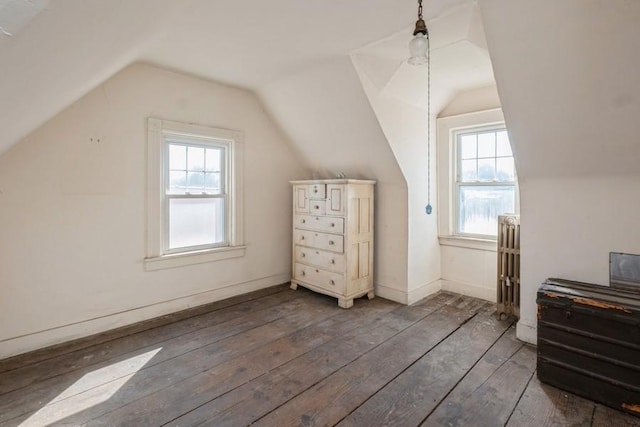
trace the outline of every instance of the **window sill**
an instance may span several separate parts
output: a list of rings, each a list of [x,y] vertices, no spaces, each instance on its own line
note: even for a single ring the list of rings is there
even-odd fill
[[[200,251],[168,255],[144,259],[145,271],[153,271],[210,262],[240,257],[245,256],[246,246],[236,246],[230,247],[218,248]]]
[[[497,252],[497,240],[483,239],[473,238],[457,236],[440,236],[439,241],[440,245],[447,246],[458,247],[470,249]]]

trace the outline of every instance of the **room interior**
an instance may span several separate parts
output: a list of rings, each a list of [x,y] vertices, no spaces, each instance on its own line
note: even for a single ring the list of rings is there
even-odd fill
[[[0,3],[0,280],[0,359],[282,284],[291,280],[291,180],[345,177],[375,180],[375,219],[374,288],[377,297],[409,306],[441,290],[495,302],[496,250],[492,242],[459,240],[449,234],[446,173],[447,157],[441,138],[448,122],[490,115],[506,121],[517,170],[521,227],[521,297],[517,339],[536,344],[536,291],[545,278],[557,277],[608,286],[610,252],[640,254],[640,233],[636,213],[640,203],[640,126],[640,56],[640,3],[629,0],[539,0],[434,0],[423,3],[431,40],[430,86],[424,69],[406,63],[416,12],[416,1],[378,0],[341,2],[160,0],[106,1],[11,0]],[[236,130],[243,134],[242,213],[242,254],[231,258],[158,268],[150,268],[148,242],[147,120],[151,118]],[[435,207],[431,215],[424,213],[428,202]]]

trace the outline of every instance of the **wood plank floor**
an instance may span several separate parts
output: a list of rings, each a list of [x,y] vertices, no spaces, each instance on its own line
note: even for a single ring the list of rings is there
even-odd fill
[[[293,291],[284,286],[278,286],[40,351],[0,361],[0,426],[90,425],[121,426],[326,426],[640,426],[639,419],[539,383],[535,375],[535,348],[517,341],[513,322],[496,320],[494,305],[477,299],[441,292],[409,308],[381,299],[359,299],[349,311],[338,308],[336,300],[304,290]]]

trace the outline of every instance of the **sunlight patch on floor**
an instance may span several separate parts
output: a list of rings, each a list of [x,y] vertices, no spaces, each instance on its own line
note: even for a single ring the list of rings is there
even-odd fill
[[[48,425],[62,420],[68,417],[100,404],[108,400],[157,354],[163,348],[158,348],[104,367],[88,373],[84,375],[43,407],[19,425],[21,427]]]

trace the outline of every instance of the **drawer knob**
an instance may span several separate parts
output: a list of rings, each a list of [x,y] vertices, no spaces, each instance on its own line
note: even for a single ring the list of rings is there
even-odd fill
[[[335,259],[331,259],[331,264],[335,264]]]
[[[318,210],[316,209],[319,209],[319,205],[315,205],[314,208],[314,209]]]
[[[314,271],[317,273],[319,273],[319,270],[317,269]]]
[[[301,236],[301,240],[305,240],[305,237],[303,236]]]
[[[334,280],[330,280],[329,284],[330,282],[330,285],[335,285],[335,284]]]
[[[302,276],[305,276],[306,274],[305,270],[304,272],[303,270],[301,273]]]
[[[314,188],[314,193],[317,193],[318,192],[317,187],[315,190]]]
[[[334,241],[330,240],[329,243],[329,245],[334,245],[335,244]]]
[[[331,223],[331,227],[335,227],[335,223]]]
[[[303,220],[301,221],[303,224],[307,222],[306,221],[305,219],[301,219]]]
[[[306,257],[306,254],[303,252],[301,255],[303,258]]]

